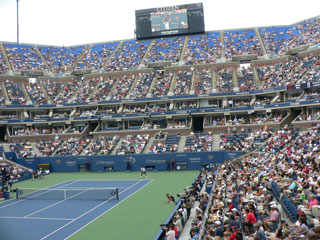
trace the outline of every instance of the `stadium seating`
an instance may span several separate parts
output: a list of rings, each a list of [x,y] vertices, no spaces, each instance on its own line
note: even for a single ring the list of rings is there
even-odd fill
[[[14,71],[29,70],[43,70],[46,68],[40,57],[38,55],[34,47],[33,46],[14,44],[4,44],[4,47],[8,60]]]

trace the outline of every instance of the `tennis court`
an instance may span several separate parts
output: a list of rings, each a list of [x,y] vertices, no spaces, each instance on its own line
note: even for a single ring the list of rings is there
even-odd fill
[[[149,184],[153,180],[146,180],[134,179],[132,180],[127,179],[123,180],[69,180],[47,188],[43,190],[35,189],[27,191],[31,189],[20,189],[22,198],[12,199],[0,205],[0,226],[6,231],[1,231],[0,235],[0,239],[13,239],[17,240],[38,239],[64,239],[72,235],[138,191]]]

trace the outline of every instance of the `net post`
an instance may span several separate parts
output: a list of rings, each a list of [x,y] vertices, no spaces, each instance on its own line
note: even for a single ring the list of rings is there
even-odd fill
[[[19,193],[18,195],[19,190],[20,189],[16,188],[16,199],[20,198],[19,197]]]
[[[119,201],[119,192],[117,187],[116,190],[117,201]]]
[[[66,190],[64,190],[64,200],[68,199],[66,197]]]

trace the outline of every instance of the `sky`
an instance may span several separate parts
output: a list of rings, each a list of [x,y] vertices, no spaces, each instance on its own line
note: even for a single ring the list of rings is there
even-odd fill
[[[134,39],[135,19],[135,10],[202,2],[204,6],[205,27],[206,31],[267,26],[288,25],[313,17],[320,15],[320,0],[203,0],[130,0],[115,0],[111,1],[105,0],[19,0],[19,10],[20,42],[25,43],[39,44],[61,46],[67,46],[130,39]],[[0,41],[5,42],[17,42],[17,7],[16,0],[0,0]]]

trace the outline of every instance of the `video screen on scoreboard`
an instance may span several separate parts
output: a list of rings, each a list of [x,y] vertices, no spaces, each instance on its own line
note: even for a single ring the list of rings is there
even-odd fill
[[[155,38],[159,37],[176,35],[191,34],[200,34],[205,32],[204,28],[204,24],[203,3],[197,3],[195,4],[179,5],[175,6],[171,6],[149,9],[140,10],[136,10],[135,14],[136,16],[136,36],[137,40],[142,39]]]
[[[179,10],[167,11],[163,11],[155,12],[151,13],[151,31],[154,32],[170,30],[184,29],[188,29],[188,24],[187,9],[183,9]]]

